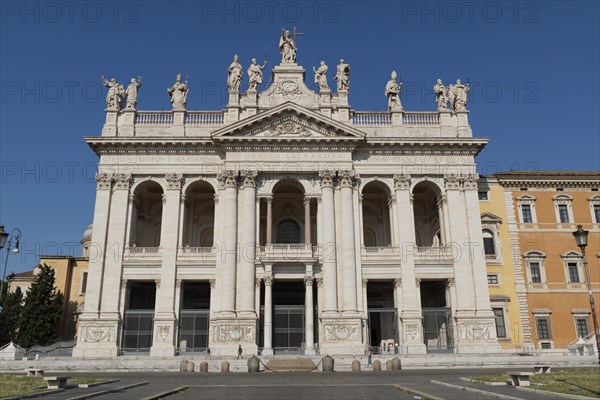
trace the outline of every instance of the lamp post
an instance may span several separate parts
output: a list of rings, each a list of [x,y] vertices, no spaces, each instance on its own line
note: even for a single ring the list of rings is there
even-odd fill
[[[15,246],[12,252],[15,253],[19,253],[19,248],[21,237],[21,232],[19,228],[14,228],[10,234],[6,233],[3,225],[0,225],[0,249],[6,245],[6,250],[1,284],[0,289],[0,305],[3,296],[6,277],[6,274],[8,259],[13,241],[15,242]]]
[[[572,233],[575,238],[577,245],[581,249],[585,272],[586,275],[587,287],[589,295],[589,301],[591,309],[592,317],[593,321],[594,331],[596,342],[596,349],[598,353],[599,362],[600,364],[600,332],[598,328],[598,322],[595,309],[595,301],[593,295],[588,265],[587,263],[585,250],[587,243],[588,231],[583,229],[582,225],[578,225],[577,229],[578,230]]]

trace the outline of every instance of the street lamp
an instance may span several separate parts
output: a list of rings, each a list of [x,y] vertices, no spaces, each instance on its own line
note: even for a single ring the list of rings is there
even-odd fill
[[[578,230],[572,233],[575,238],[577,245],[581,249],[585,272],[586,275],[587,287],[589,295],[589,301],[591,308],[592,317],[593,321],[595,338],[596,340],[596,349],[598,353],[599,362],[600,364],[600,332],[598,328],[598,322],[595,309],[595,301],[593,296],[588,265],[587,263],[585,249],[587,245],[588,231],[583,229],[582,225],[578,225],[577,229]]]
[[[6,245],[6,249],[5,256],[4,265],[1,284],[0,289],[0,304],[2,299],[4,291],[4,287],[6,278],[6,274],[8,259],[13,241],[15,242],[15,246],[12,252],[15,253],[19,253],[19,248],[21,237],[21,232],[19,228],[14,228],[11,232],[9,236],[4,230],[4,226],[0,226],[0,249]]]

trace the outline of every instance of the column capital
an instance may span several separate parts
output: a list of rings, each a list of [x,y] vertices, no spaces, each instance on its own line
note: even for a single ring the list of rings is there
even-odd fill
[[[161,279],[155,279],[155,281],[156,289],[160,289],[161,285]]]
[[[219,197],[218,193],[215,193],[214,196],[213,200],[215,205],[217,205],[219,202]]]
[[[362,279],[362,287],[365,288],[366,288],[368,283],[368,279]]]
[[[176,288],[180,288],[184,286],[184,281],[181,279],[176,279],[176,283],[175,284]]]
[[[461,181],[460,176],[459,176],[455,174],[446,174],[445,176],[444,174],[444,179],[445,189],[448,190],[459,190],[461,187]]]
[[[242,171],[241,175],[243,180],[242,185],[243,188],[249,187],[256,188],[256,183],[257,171],[253,171],[249,170],[247,171]]]
[[[99,172],[98,172],[95,177],[97,184],[97,190],[107,190],[111,188],[112,180],[112,175],[107,173]]]
[[[167,190],[180,190],[181,188],[181,183],[183,179],[183,175],[179,173],[167,173],[165,176],[165,180],[167,184]]]
[[[262,279],[260,278],[256,278],[255,281],[255,287],[260,288]]]
[[[314,278],[313,276],[305,276],[304,279],[304,285],[307,287],[311,287],[313,286]]]
[[[265,286],[272,286],[273,281],[273,277],[271,276],[264,276],[263,279]]]
[[[323,171],[319,172],[319,176],[321,179],[321,188],[333,188],[333,182],[335,175],[335,173],[331,171]]]
[[[303,204],[306,206],[310,204],[310,203],[313,199],[313,197],[305,196],[303,200]]]
[[[411,180],[411,176],[407,174],[395,174],[393,175],[394,187],[396,191],[403,190],[409,190],[410,188]]]
[[[346,171],[341,171],[338,173],[339,185],[342,188],[351,188],[357,183],[360,178],[358,174],[356,174],[354,170],[344,170]]]
[[[479,178],[478,174],[467,174],[463,176],[463,186],[465,190],[477,190],[477,183]]]
[[[113,189],[118,190],[128,190],[130,186],[131,180],[131,174],[117,173],[119,174],[113,174],[114,185]]]
[[[394,287],[396,288],[400,288],[402,285],[402,279],[400,278],[395,278],[394,281]]]
[[[421,283],[421,279],[420,278],[416,278],[415,280],[415,284],[417,288],[420,288]]]
[[[236,188],[237,186],[237,182],[238,174],[234,171],[223,171],[217,174],[217,179],[221,188]]]
[[[126,288],[128,284],[128,280],[126,279],[122,279],[121,282],[121,288],[125,289]]]
[[[321,278],[316,278],[316,282],[318,287],[323,287],[323,279]]]
[[[273,200],[273,195],[271,194],[264,197],[267,200],[265,201],[269,204],[272,204]]]
[[[455,285],[455,278],[449,278],[446,283],[446,286],[449,287],[454,287]]]
[[[216,279],[209,279],[210,288],[213,289],[215,289],[216,285]]]

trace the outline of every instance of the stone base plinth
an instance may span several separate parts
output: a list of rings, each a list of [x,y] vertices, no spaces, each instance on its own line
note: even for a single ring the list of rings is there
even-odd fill
[[[345,317],[341,316],[336,318],[322,318],[322,325],[323,337],[321,341],[320,350],[320,355],[331,354],[329,355],[340,354],[364,354],[366,349],[365,339],[363,336],[363,326],[365,322],[361,317]]]
[[[244,352],[242,354],[244,358],[257,354],[258,348],[256,343],[257,335],[257,322],[256,318],[246,318],[232,317],[228,318],[218,317],[211,322],[210,329],[211,327],[209,347],[211,348],[211,354],[222,356],[232,356],[237,355],[240,344]]]
[[[82,316],[79,323],[78,334],[78,342],[76,346],[73,350],[73,357],[80,358],[109,358],[119,356],[117,338],[120,323],[119,319],[106,319],[102,318],[98,319],[87,319]]]

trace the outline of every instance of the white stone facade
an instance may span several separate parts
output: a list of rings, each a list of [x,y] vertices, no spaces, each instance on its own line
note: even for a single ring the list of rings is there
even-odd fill
[[[100,158],[85,309],[80,318],[76,357],[118,356],[136,340],[125,328],[127,313],[152,324],[136,331],[139,349],[148,347],[151,355],[173,355],[185,348],[210,347],[212,354],[235,354],[240,344],[245,354],[277,352],[279,347],[297,347],[306,354],[363,354],[369,347],[392,341],[403,355],[430,351],[489,352],[499,351],[488,293],[474,158],[488,141],[473,137],[467,111],[408,112],[400,108],[387,112],[361,112],[350,109],[348,91],[317,93],[305,85],[305,69],[291,61],[273,67],[270,87],[244,93],[231,91],[225,111],[147,111],[107,109],[101,136],[85,139]],[[205,311],[209,325],[193,328],[207,337],[207,344],[190,346],[195,337],[183,322],[184,314],[199,318]],[[287,306],[288,324],[282,323],[277,303]],[[291,323],[294,314],[304,320]]]

